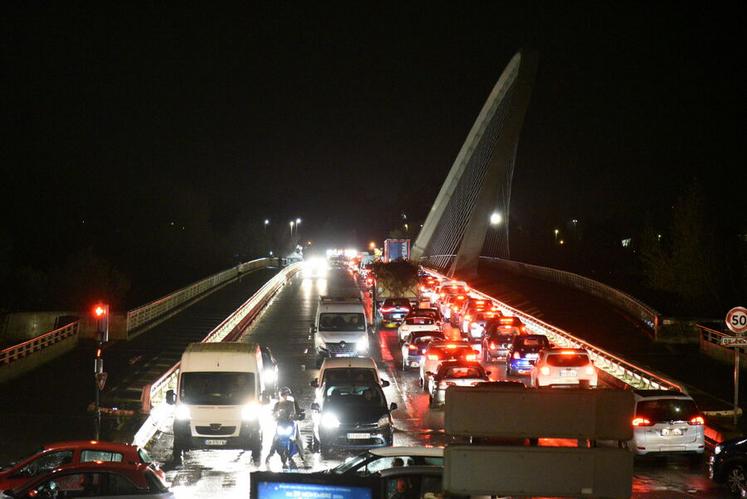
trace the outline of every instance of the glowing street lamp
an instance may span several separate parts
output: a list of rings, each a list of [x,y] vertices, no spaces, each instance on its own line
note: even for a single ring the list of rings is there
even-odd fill
[[[264,222],[264,231],[266,234],[267,226],[268,226],[270,222],[269,219],[265,219]]]
[[[559,229],[555,228],[553,232],[554,232],[554,237],[556,242],[557,242],[559,233]]]
[[[369,244],[369,248],[370,250],[374,250],[376,248],[376,244],[375,241],[371,241]]]
[[[491,225],[496,226],[502,223],[502,215],[498,212],[493,212],[490,216],[490,223]]]
[[[293,232],[293,230],[295,222],[294,221],[290,221],[289,223],[290,229],[290,233],[292,238]]]

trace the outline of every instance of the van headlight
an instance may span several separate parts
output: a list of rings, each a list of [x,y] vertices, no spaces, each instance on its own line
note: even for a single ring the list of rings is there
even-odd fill
[[[326,429],[334,429],[340,427],[340,422],[336,415],[331,413],[323,413],[321,420],[321,425]]]
[[[190,410],[188,406],[183,404],[176,405],[174,416],[176,420],[181,421],[185,421],[190,419],[191,415]]]
[[[378,421],[377,425],[380,427],[385,427],[390,425],[391,423],[390,417],[387,415],[383,415]]]
[[[276,431],[279,436],[283,436],[286,437],[290,436],[293,432],[293,426],[291,425],[278,425]]]
[[[248,404],[242,407],[241,414],[242,420],[246,422],[253,421],[257,420],[258,416],[258,408],[257,404]]]
[[[274,382],[276,377],[274,369],[267,369],[263,371],[263,376],[265,381],[270,383]]]
[[[360,352],[367,351],[369,347],[369,340],[367,335],[358,340],[356,343],[356,350]]]

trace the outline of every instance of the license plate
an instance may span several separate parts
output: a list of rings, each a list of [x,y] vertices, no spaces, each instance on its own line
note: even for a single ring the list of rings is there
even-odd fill
[[[220,440],[214,439],[207,439],[206,441],[205,439],[205,444],[211,446],[223,446],[227,444],[227,440],[221,439]]]
[[[665,428],[661,431],[662,436],[681,436],[683,433],[682,429],[678,428]]]
[[[351,440],[362,439],[369,439],[371,434],[367,433],[347,433],[347,438]]]
[[[577,375],[577,371],[573,369],[562,369],[560,373],[561,377],[574,377]]]

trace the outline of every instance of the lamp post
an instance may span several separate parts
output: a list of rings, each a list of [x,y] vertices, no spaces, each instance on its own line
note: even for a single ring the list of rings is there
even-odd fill
[[[493,212],[490,216],[490,223],[491,225],[496,226],[502,223],[502,215],[498,212]]]
[[[264,222],[264,231],[266,234],[267,226],[268,226],[270,222],[269,219],[265,219]]]
[[[290,232],[291,238],[293,235],[293,230],[295,222],[294,221],[290,221],[289,226],[290,224]]]

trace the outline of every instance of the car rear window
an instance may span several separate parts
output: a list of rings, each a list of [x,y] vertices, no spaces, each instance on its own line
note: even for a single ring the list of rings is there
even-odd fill
[[[666,399],[646,400],[638,402],[636,409],[636,416],[645,417],[653,422],[682,421],[687,421],[696,416],[701,415],[694,401],[685,399],[673,399]]]
[[[589,364],[589,358],[587,354],[566,354],[558,353],[548,355],[546,363],[550,366],[557,367],[580,367]]]
[[[104,450],[92,450],[86,449],[81,451],[81,462],[91,462],[95,461],[112,462],[123,462],[123,454],[116,452]]]
[[[427,317],[414,317],[406,319],[406,324],[409,325],[433,325],[435,321],[431,318]]]
[[[384,304],[384,306],[390,306],[405,307],[409,308],[410,304],[409,300],[405,299],[385,299]]]
[[[447,378],[457,379],[462,378],[478,378],[483,377],[483,371],[478,367],[451,367],[445,369],[443,376]]]
[[[517,337],[515,340],[515,344],[518,346],[533,347],[542,346],[546,346],[549,344],[546,337]]]
[[[510,334],[500,334],[496,335],[492,335],[489,337],[489,341],[501,344],[505,344],[510,343],[513,341],[514,335]]]

